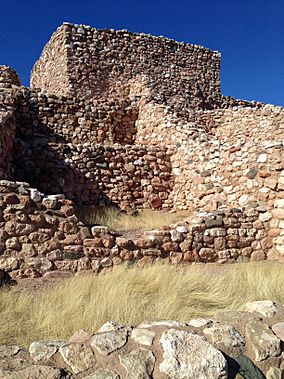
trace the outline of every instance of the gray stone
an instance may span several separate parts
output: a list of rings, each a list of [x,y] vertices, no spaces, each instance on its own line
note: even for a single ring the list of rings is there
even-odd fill
[[[227,378],[227,366],[226,361],[221,352],[211,345],[201,336],[188,332],[171,329],[162,334],[160,342],[161,342],[163,350],[163,360],[159,367],[161,372],[167,375],[172,379],[190,379],[194,378],[203,379],[223,379]]]
[[[60,346],[64,345],[64,341],[35,341],[37,342],[32,342],[29,348],[29,351],[30,355],[36,362],[41,361],[46,361],[50,359],[58,350]]]
[[[156,333],[148,329],[136,328],[132,330],[131,337],[136,343],[137,343],[148,346],[151,346],[156,335]]]
[[[258,301],[246,303],[244,306],[244,310],[253,313],[260,315],[264,317],[274,317],[277,311],[277,307],[275,303],[271,301],[267,300],[262,300],[264,301]]]
[[[221,322],[230,323],[246,323],[250,321],[259,320],[261,319],[257,316],[249,312],[241,311],[223,311],[225,312],[220,312],[215,315],[214,319]]]
[[[93,350],[87,345],[80,343],[69,343],[71,344],[66,344],[60,347],[59,351],[63,359],[71,368],[74,373],[77,374],[86,370],[92,367],[96,364],[96,359]]]
[[[129,354],[122,356],[121,354],[119,357],[120,362],[127,372],[125,379],[152,379],[152,373],[154,369],[155,362],[155,358],[153,354],[150,350],[142,349],[137,350],[132,350]]]
[[[217,219],[209,219],[205,220],[205,224],[207,228],[219,227],[223,226],[223,219],[221,218]]]
[[[91,338],[90,343],[91,347],[99,351],[99,353],[104,354],[102,355],[107,355],[120,348],[126,344],[127,340],[127,334],[128,334],[126,330],[121,330],[117,331],[113,331],[101,333],[95,335]]]
[[[237,330],[232,326],[228,324],[224,324],[214,323],[213,325],[203,330],[203,332],[206,337],[209,341],[211,343],[218,346],[219,348],[219,345],[223,345],[229,348],[237,347],[241,347],[245,346],[245,340]]]
[[[253,321],[246,324],[246,341],[250,343],[252,346],[253,351],[255,356],[255,360],[258,362],[270,357],[275,357],[281,353],[280,346],[280,340],[273,333],[265,323],[258,321]]]

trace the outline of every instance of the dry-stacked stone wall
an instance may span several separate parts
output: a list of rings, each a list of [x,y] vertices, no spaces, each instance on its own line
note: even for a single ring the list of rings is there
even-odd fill
[[[114,205],[124,209],[141,208],[145,207],[152,208],[160,208],[171,192],[173,185],[170,157],[166,154],[165,149],[158,149],[154,147],[131,145],[114,145],[108,146],[89,144],[26,143],[17,138],[16,143],[17,147],[15,155],[16,169],[16,177],[20,180],[25,180],[45,193],[50,194],[63,193],[68,198],[74,200],[77,204]]]
[[[17,136],[26,141],[37,140],[62,143],[99,143],[110,144],[114,143],[127,144],[133,143],[136,131],[135,128],[135,121],[138,116],[138,111],[130,100],[121,101],[117,100],[107,101],[100,100],[92,101],[81,100],[77,98],[58,97],[50,94],[46,94],[39,90],[31,90],[27,88],[21,88],[17,93],[15,97],[16,107],[15,115],[17,120]]]
[[[44,195],[24,182],[10,182],[1,180],[0,185],[0,268],[7,271],[14,277],[65,275],[91,269],[97,271],[127,262],[143,265],[159,261],[175,264],[198,262],[216,262],[223,263],[227,262],[264,260],[271,252],[273,235],[270,228],[271,213],[262,208],[256,209],[251,208],[244,212],[239,209],[198,213],[182,223],[177,225],[147,232],[143,232],[124,235],[112,232],[103,226],[86,226],[78,218],[71,201],[66,199],[61,195]]]
[[[282,379],[284,371],[283,330],[284,307],[269,300],[246,303],[242,310],[218,312],[213,318],[202,318],[186,319],[182,322],[167,320],[142,322],[136,327],[112,321],[108,321],[95,331],[78,330],[67,340],[48,340],[34,341],[26,348],[15,345],[0,345],[0,366],[8,378],[93,379],[128,379],[151,378],[156,379],[177,378],[221,379],[237,378]]]
[[[19,77],[15,70],[8,66],[0,65],[0,89],[7,88],[11,88],[15,86],[17,86],[17,87],[21,85]]]
[[[45,47],[41,56],[33,68],[31,79],[31,86],[41,88],[48,92],[60,95],[69,95],[81,98],[118,98],[123,99],[143,95],[153,99],[159,103],[165,103],[179,109],[186,107],[208,108],[212,106],[213,100],[220,96],[220,82],[219,78],[220,62],[220,54],[200,46],[181,43],[162,37],[156,37],[145,34],[131,33],[127,31],[99,30],[81,25],[63,24],[53,35],[50,41]]]

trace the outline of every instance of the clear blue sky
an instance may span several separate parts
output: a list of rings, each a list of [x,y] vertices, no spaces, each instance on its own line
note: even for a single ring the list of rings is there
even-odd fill
[[[284,0],[94,0],[0,0],[0,64],[10,65],[17,70],[24,85],[28,85],[30,70],[39,56],[44,45],[49,39],[54,30],[64,21],[89,25],[98,28],[127,29],[131,31],[162,35],[181,41],[203,45],[211,49],[220,51],[222,55],[221,82],[223,94],[245,99],[261,101],[284,106]]]

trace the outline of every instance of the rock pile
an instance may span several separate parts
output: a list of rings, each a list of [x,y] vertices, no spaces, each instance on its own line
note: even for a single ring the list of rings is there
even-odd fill
[[[24,378],[51,379],[71,378],[98,379],[220,379],[236,378],[241,379],[282,379],[284,371],[284,355],[283,351],[284,331],[284,308],[270,301],[258,301],[246,304],[243,310],[220,312],[212,319],[202,318],[192,319],[187,322],[163,321],[144,323],[134,327],[111,321],[105,323],[95,334],[81,330],[77,332],[67,341],[60,340],[38,341],[31,343],[28,349],[17,346],[0,345],[0,377],[7,379],[20,379]]]

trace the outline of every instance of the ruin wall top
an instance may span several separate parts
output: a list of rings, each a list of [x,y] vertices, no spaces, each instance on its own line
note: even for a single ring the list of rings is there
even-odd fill
[[[115,31],[111,29],[101,30],[82,25],[74,25],[65,23],[57,29],[45,47],[39,59],[34,66],[31,76],[31,86],[38,88],[57,95],[72,96],[83,98],[120,98],[124,99],[128,97],[145,96],[158,102],[173,106],[177,109],[185,106],[198,108],[207,109],[220,97],[220,54],[203,47],[179,42],[163,37],[157,37],[146,34],[131,33],[125,30]]]

